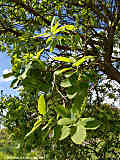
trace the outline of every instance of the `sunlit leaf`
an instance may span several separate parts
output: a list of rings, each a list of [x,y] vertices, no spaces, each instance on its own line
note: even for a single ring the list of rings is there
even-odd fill
[[[63,118],[59,120],[57,124],[60,125],[68,125],[73,123],[73,120],[70,118]]]
[[[70,99],[72,99],[79,93],[77,92],[76,92],[72,94],[67,93],[67,97]]]
[[[54,24],[55,20],[55,16],[54,16],[52,21],[51,24],[51,32],[53,32],[53,34],[54,34],[59,25],[60,25],[58,21],[57,21],[55,25]]]
[[[62,87],[66,88],[67,87],[71,87],[72,85],[69,79],[66,79],[62,81],[60,85]]]
[[[73,25],[65,25],[65,28],[68,30],[72,31],[76,30],[76,27]]]
[[[59,139],[59,140],[63,140],[64,139],[70,135],[70,128],[67,126],[63,126],[63,128],[61,130],[61,135]]]
[[[46,106],[44,98],[45,97],[41,94],[38,101],[38,110],[40,114],[45,115],[46,113]]]
[[[49,37],[46,41],[46,45],[48,46],[52,39],[52,37]]]
[[[50,36],[52,34],[48,33],[42,33],[44,34],[40,34],[33,37],[33,38],[37,38],[41,37],[42,38],[46,38]]]
[[[84,56],[84,57],[77,61],[78,62],[73,63],[73,66],[77,67],[82,64],[87,60],[92,59],[90,60],[94,60],[94,57],[92,56]]]
[[[41,55],[41,54],[44,50],[44,48],[42,49],[38,52],[37,51],[36,58],[38,58],[39,59]]]
[[[86,136],[86,131],[85,127],[79,124],[77,127],[76,132],[72,135],[74,136],[71,136],[72,141],[76,144],[80,144],[85,140]]]
[[[58,75],[67,71],[72,70],[72,68],[63,68],[65,69],[55,71],[54,74],[57,75]]]
[[[53,32],[54,35],[65,30],[65,26],[62,26],[60,27]]]
[[[32,62],[30,62],[25,66],[25,70],[18,78],[19,80],[23,80],[27,77],[27,73],[31,67]]]
[[[53,31],[53,27],[55,20],[56,17],[54,16],[51,23],[51,33]]]
[[[69,63],[73,63],[72,59],[60,56],[58,57],[54,57],[55,60],[65,62]]]

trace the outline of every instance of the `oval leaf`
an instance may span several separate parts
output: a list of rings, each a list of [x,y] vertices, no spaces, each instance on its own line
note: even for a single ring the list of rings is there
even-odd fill
[[[61,138],[60,136],[59,140],[62,140],[69,136],[70,134],[71,129],[67,126],[63,126],[63,128],[61,130]]]
[[[79,124],[77,127],[76,132],[72,135],[74,136],[71,136],[72,141],[76,144],[80,144],[85,140],[86,136],[86,128],[83,126]]]
[[[46,113],[46,106],[45,102],[44,97],[43,95],[40,95],[38,102],[38,110],[40,114],[45,115]]]

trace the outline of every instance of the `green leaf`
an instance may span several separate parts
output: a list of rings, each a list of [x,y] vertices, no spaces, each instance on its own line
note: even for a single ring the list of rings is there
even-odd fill
[[[39,126],[37,125],[41,124],[42,118],[41,117],[34,123],[34,127]]]
[[[51,23],[51,33],[52,31],[54,36],[56,30],[60,24],[58,23],[60,22],[56,22],[56,23],[57,24],[53,25],[55,21],[55,17],[54,17]]]
[[[76,144],[80,144],[85,140],[86,136],[86,131],[85,127],[79,124],[77,127],[76,132],[72,135],[74,136],[71,136],[72,141]]]
[[[86,129],[91,130],[95,130],[100,127],[101,124],[102,123],[96,120],[93,121],[86,122],[88,123],[85,125],[85,127]]]
[[[72,31],[76,30],[76,26],[75,28],[74,25],[65,25],[65,28],[68,30]]]
[[[55,109],[58,114],[60,114],[60,115],[65,117],[65,115],[66,117],[68,112],[67,109],[62,105],[57,105]]]
[[[52,53],[54,49],[54,43],[52,43],[50,49],[51,54]]]
[[[31,67],[32,62],[30,62],[26,65],[25,70],[18,78],[18,80],[23,80],[27,77],[27,73]]]
[[[58,57],[54,57],[55,60],[65,62],[69,63],[73,63],[72,59],[60,56]]]
[[[80,122],[84,125],[85,125],[90,121],[94,121],[96,119],[93,117],[89,117],[87,118],[80,118]],[[79,124],[79,121],[78,122]]]
[[[88,118],[81,118],[81,123],[83,124],[86,129],[91,130],[95,130],[101,125],[101,121],[100,123],[99,121],[94,119],[95,118],[90,117]]]
[[[63,68],[65,69],[55,71],[54,74],[57,75],[58,75],[69,70],[72,70],[72,68]]]
[[[66,88],[67,87],[71,87],[72,85],[69,79],[66,79],[62,81],[60,85],[62,87]]]
[[[3,78],[8,78],[14,75],[13,72],[10,72],[6,74],[3,74]]]
[[[45,33],[32,37],[35,38],[42,37],[46,38],[50,36],[50,33]]]
[[[25,135],[25,139],[35,131],[41,124],[42,118],[41,118],[35,122],[34,126],[30,132],[29,132]]]
[[[72,25],[65,25],[63,26],[62,26],[57,29],[56,29],[58,26],[54,29],[51,29],[55,31],[53,33],[54,35],[60,32],[65,32],[66,30],[73,31],[77,29]],[[59,23],[58,22],[58,24],[59,24]]]
[[[14,79],[11,83],[10,87],[12,88],[17,87],[17,86],[19,82],[20,81],[16,78],[17,79]]]
[[[71,129],[67,126],[63,126],[63,128],[61,130],[61,135],[59,139],[60,140],[62,140],[69,136],[70,134]]]
[[[69,125],[73,123],[73,120],[70,118],[63,118],[57,121],[59,122],[56,124],[61,125]]]
[[[50,42],[52,39],[52,37],[49,37],[46,42],[46,45],[49,46]]]
[[[38,110],[40,114],[45,115],[46,113],[46,106],[45,102],[44,97],[43,95],[40,95],[38,102]]]
[[[39,59],[41,55],[41,54],[44,50],[44,48],[42,49],[38,52],[37,51],[36,58],[38,58]]]
[[[54,16],[51,23],[51,32],[53,32],[53,27],[55,20],[56,17]]]
[[[42,126],[42,131],[46,129],[53,121],[54,118],[50,118],[52,119],[49,119],[47,124],[43,127]]]
[[[54,35],[60,32],[65,31],[65,26],[62,26],[60,27],[53,32],[53,36]]]
[[[94,57],[92,56],[84,56],[84,57],[77,61],[78,62],[73,63],[72,67],[73,66],[77,67],[82,64],[87,60],[92,59],[90,60],[94,60]]]
[[[79,93],[77,92],[76,92],[72,94],[67,93],[67,97],[70,99],[72,99]]]
[[[70,78],[75,72],[69,71],[71,72],[66,73],[65,76],[66,78]]]
[[[55,139],[59,139],[61,135],[61,126],[57,125],[54,129],[54,135]]]
[[[85,109],[87,102],[87,97],[84,97],[84,98],[81,108],[82,113]]]

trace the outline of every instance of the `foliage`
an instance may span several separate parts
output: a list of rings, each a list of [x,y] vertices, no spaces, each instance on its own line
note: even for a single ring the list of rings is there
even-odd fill
[[[2,52],[6,51],[11,58],[12,69],[10,73],[4,75],[4,79],[14,75],[14,79],[11,84],[11,87],[16,88],[22,87],[21,98],[3,97],[1,100],[1,109],[6,110],[4,125],[14,134],[15,138],[20,140],[22,145],[26,146],[27,150],[36,149],[43,149],[44,159],[59,159],[60,153],[64,149],[70,150],[70,155],[72,159],[76,158],[72,151],[77,148],[79,152],[77,159],[85,152],[84,143],[88,143],[88,146],[96,143],[101,144],[104,139],[104,142],[102,148],[108,147],[108,143],[112,134],[111,129],[112,127],[113,137],[119,137],[119,132],[116,128],[119,121],[114,120],[113,114],[110,108],[109,108],[106,114],[106,108],[102,109],[101,105],[106,95],[115,100],[116,96],[120,92],[119,87],[114,89],[114,87],[108,83],[99,83],[105,80],[113,80],[120,84],[119,59],[119,47],[120,13],[119,2],[118,0],[114,1],[110,0],[105,1],[89,0],[85,1],[83,0],[77,1],[57,0],[53,1],[49,0],[36,1],[22,0],[18,1],[14,0],[5,0],[0,3],[1,10],[0,15],[2,22],[0,19],[0,30],[1,50]],[[98,154],[97,147],[93,146],[95,156],[105,159],[107,155]],[[69,157],[66,151],[63,160]],[[117,125],[111,126],[110,122],[111,120]],[[102,138],[98,133],[100,132],[104,133]],[[59,152],[55,155],[53,154],[55,150]],[[48,152],[51,147],[52,151]],[[87,151],[91,150],[91,146]],[[81,146],[79,150],[77,147]],[[94,143],[90,140],[92,139]]]
[[[70,137],[65,138],[63,141],[59,141],[59,138],[61,138],[60,131],[60,127],[63,123],[68,124],[72,122],[70,121],[62,121],[62,119],[58,121],[59,125],[54,128],[54,132],[51,127],[52,127],[53,123],[52,124],[53,118],[50,122],[49,120],[49,125],[47,124],[47,120],[44,119],[44,125],[41,126],[41,128],[39,127],[25,139],[24,138],[28,131],[26,131],[32,128],[34,121],[37,117],[33,119],[32,117],[31,122],[31,126],[27,126],[26,120],[23,122],[22,121],[23,118],[24,120],[24,113],[22,116],[20,112],[19,111],[16,118],[12,120],[12,115],[13,113],[9,110],[4,118],[4,126],[5,124],[8,128],[6,121],[10,124],[15,124],[16,120],[19,120],[19,124],[24,123],[24,124],[18,126],[16,125],[10,130],[8,127],[9,134],[9,141],[13,142],[14,141],[15,146],[20,146],[18,147],[16,152],[17,156],[21,156],[29,155],[29,152],[32,151],[33,156],[39,159],[39,157],[44,157],[44,159],[64,159],[68,158],[72,160],[73,159],[79,159],[83,156],[83,159],[89,158],[94,159],[101,159],[114,158],[119,159],[120,145],[119,147],[120,141],[119,125],[120,117],[120,112],[117,110],[108,105],[94,106],[87,105],[83,115],[82,114],[83,119],[82,123],[90,122],[90,120],[92,121],[92,123],[88,123],[89,127],[94,127],[94,119],[93,119],[89,119],[89,122],[87,117],[95,117],[98,121],[102,122],[100,127],[96,130],[88,130],[87,132],[87,136],[85,140],[82,144],[78,145],[76,145],[68,138]],[[8,97],[5,102],[1,104],[3,104],[7,107],[8,102],[14,101],[15,100],[16,102],[16,97]],[[26,110],[26,118],[30,119],[29,118],[29,114],[32,107],[32,105],[30,105],[26,104],[30,107],[30,110]],[[25,105],[25,101],[22,104],[20,99],[18,97],[17,100],[17,104],[19,103],[22,105]],[[22,132],[21,136],[18,136],[18,130],[21,134]],[[82,135],[80,136],[79,136],[77,141],[81,139]],[[21,128],[22,125],[25,129]],[[9,114],[11,116],[6,116]],[[21,116],[21,120],[19,117]],[[17,153],[21,153],[20,155]],[[8,107],[9,109],[9,104]],[[24,146],[24,151],[23,149]]]

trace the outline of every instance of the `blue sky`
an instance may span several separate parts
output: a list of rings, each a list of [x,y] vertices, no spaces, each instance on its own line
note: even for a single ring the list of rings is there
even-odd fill
[[[0,91],[3,90],[3,93],[9,95],[9,94],[14,95],[18,95],[18,92],[17,91],[12,89],[11,87],[10,89],[10,85],[12,78],[10,78],[4,79],[2,75],[4,74],[2,73],[6,73],[11,70],[10,57],[6,56],[8,55],[4,53],[0,53]]]

